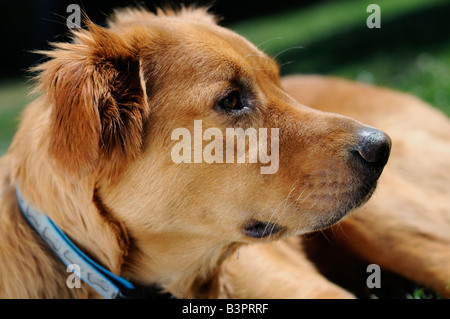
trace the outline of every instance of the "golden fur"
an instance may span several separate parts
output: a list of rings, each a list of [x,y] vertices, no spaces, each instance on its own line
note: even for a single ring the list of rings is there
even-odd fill
[[[105,29],[89,23],[88,30],[76,31],[72,42],[56,44],[54,50],[44,53],[50,58],[38,67],[37,98],[26,108],[9,152],[0,161],[0,298],[78,298],[99,297],[88,287],[67,289],[65,268],[34,233],[20,214],[14,189],[17,184],[26,200],[43,211],[84,251],[113,272],[142,285],[157,284],[177,297],[248,298],[353,298],[352,294],[324,279],[303,253],[300,235],[327,227],[344,216],[338,212],[346,212],[366,201],[371,194],[364,176],[359,176],[348,164],[348,148],[356,142],[356,133],[363,125],[347,117],[323,111],[340,113],[388,132],[394,143],[392,156],[375,195],[360,211],[345,219],[335,233],[337,240],[360,256],[432,287],[444,296],[449,297],[450,263],[450,213],[448,201],[450,188],[450,124],[447,118],[415,98],[388,90],[323,77],[292,77],[280,80],[277,64],[243,38],[215,24],[215,19],[204,9],[183,9],[179,12],[159,10],[157,15],[142,10],[128,9],[116,12]],[[261,175],[256,164],[176,164],[170,159],[171,133],[177,127],[192,129],[194,119],[202,119],[204,127],[253,127],[280,128],[280,169],[275,175]],[[236,80],[252,94],[257,111],[241,119],[231,118],[213,109],[214,103]],[[272,221],[281,227],[280,231],[260,240],[244,235],[242,230],[251,220]]]

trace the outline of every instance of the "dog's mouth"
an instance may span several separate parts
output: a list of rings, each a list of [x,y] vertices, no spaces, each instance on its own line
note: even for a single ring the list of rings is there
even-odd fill
[[[312,232],[327,228],[337,223],[351,212],[365,204],[372,196],[376,188],[376,181],[368,185],[363,185],[359,187],[351,197],[344,201],[344,204],[336,207],[328,207],[315,213],[312,218],[313,220],[308,223],[303,230],[303,232]],[[277,239],[285,233],[288,232],[288,227],[272,222],[267,222],[254,219],[250,219],[244,226],[242,230],[244,235],[251,238],[260,239],[268,237],[277,234]],[[300,213],[303,209],[303,207],[298,207]]]
[[[256,220],[252,220],[245,226],[243,231],[246,236],[259,239],[267,237],[267,236],[279,233],[285,229],[285,227],[277,224],[275,223],[258,221]]]
[[[312,228],[312,231],[315,231],[327,228],[337,223],[351,212],[355,210],[363,205],[370,199],[374,192],[376,188],[377,183],[375,182],[371,185],[362,187],[360,191],[355,194],[354,198],[348,202],[345,206],[339,208],[331,213],[323,214],[318,218],[316,222]]]

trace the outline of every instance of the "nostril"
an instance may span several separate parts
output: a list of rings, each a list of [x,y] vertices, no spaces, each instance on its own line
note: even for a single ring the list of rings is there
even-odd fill
[[[359,133],[359,139],[357,147],[355,149],[364,160],[369,163],[375,164],[378,166],[382,167],[386,164],[390,154],[391,144],[391,140],[389,136],[383,132],[372,128],[368,127],[363,129]]]

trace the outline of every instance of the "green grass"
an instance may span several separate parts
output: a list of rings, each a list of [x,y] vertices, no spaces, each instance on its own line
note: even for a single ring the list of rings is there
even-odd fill
[[[436,294],[429,290],[423,287],[418,287],[414,289],[412,293],[407,293],[406,295],[406,299],[440,299],[441,297],[436,295]]]
[[[9,146],[17,127],[19,121],[20,113],[24,107],[29,101],[28,97],[29,85],[22,81],[15,79],[15,80],[4,82],[0,82],[0,155],[6,152],[6,151]]]
[[[275,55],[282,66],[282,74],[303,73],[328,74],[389,87],[416,95],[450,115],[450,25],[447,21],[450,4],[447,0],[381,0],[376,2],[381,7],[381,29],[369,29],[366,25],[368,1],[338,1],[326,2],[315,6],[246,21],[230,26],[236,31],[246,37],[270,55]]]
[[[297,43],[307,43],[315,41],[318,39],[327,37],[331,34],[351,29],[355,27],[359,27],[366,28],[366,19],[370,13],[365,12],[369,3],[376,3],[381,7],[382,29],[383,29],[383,20],[390,19],[435,5],[445,3],[447,0],[396,0],[360,1],[348,0],[346,1],[330,1],[306,8],[301,8],[288,12],[284,12],[274,15],[265,16],[248,20],[232,25],[231,28],[250,39],[253,43],[258,44],[265,42],[263,48],[270,52],[275,53],[281,48],[286,48]]]

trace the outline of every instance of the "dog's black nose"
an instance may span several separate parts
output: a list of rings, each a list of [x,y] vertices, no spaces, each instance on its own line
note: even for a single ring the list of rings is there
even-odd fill
[[[361,161],[366,165],[381,170],[386,164],[388,160],[390,153],[392,143],[390,137],[382,131],[369,127],[363,127],[358,133],[358,142],[356,146],[353,151],[359,159]]]

